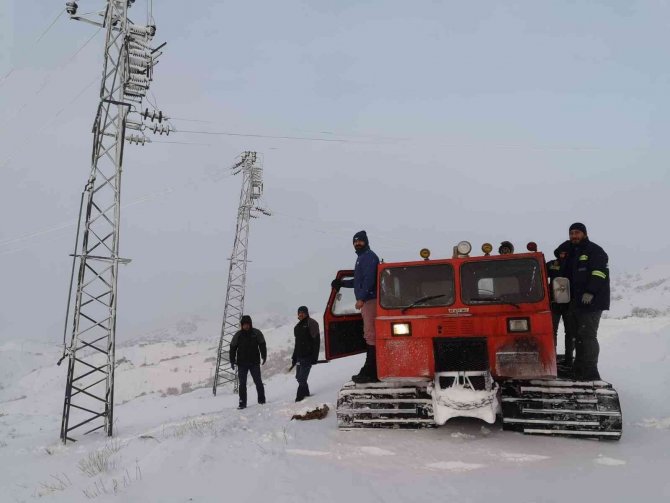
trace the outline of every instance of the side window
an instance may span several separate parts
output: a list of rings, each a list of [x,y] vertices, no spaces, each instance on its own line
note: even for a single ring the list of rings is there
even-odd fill
[[[489,260],[475,261],[464,263],[461,268],[461,290],[463,302],[467,304],[475,303],[538,302],[544,297],[545,287],[542,281],[541,266],[536,259],[523,258],[510,260],[506,259],[493,258]]]
[[[342,287],[338,292],[332,305],[331,311],[333,315],[338,316],[357,314],[360,312],[355,309],[356,300],[353,288],[348,288]],[[340,278],[344,280],[352,280],[353,276],[347,276]]]
[[[478,281],[477,286],[478,292],[478,296],[494,296],[495,292],[492,278],[483,278]]]

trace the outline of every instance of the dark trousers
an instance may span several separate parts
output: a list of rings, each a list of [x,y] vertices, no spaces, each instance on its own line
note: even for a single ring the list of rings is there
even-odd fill
[[[570,304],[562,304],[552,303],[551,306],[554,341],[555,348],[557,344],[558,330],[561,318],[563,318],[564,330],[565,356],[565,360],[567,363],[571,363],[573,359],[574,345],[574,337],[573,333],[569,333],[568,327],[567,312]]]
[[[566,326],[567,331],[574,335],[575,347],[575,358],[573,367],[576,378],[591,380],[600,379],[598,369],[599,347],[599,343],[597,339],[597,333],[602,311],[586,311],[573,304],[571,304],[567,314],[568,322]]]
[[[265,403],[265,394],[264,387],[261,376],[260,364],[256,363],[257,364],[238,364],[239,394],[239,403],[242,407],[247,405],[247,373],[249,372],[251,375],[257,390],[258,403]]]
[[[312,365],[312,357],[307,357],[305,358],[298,358],[296,365],[296,373],[295,377],[298,383],[298,388],[296,398],[298,401],[310,395],[309,389],[307,381],[309,376]]]

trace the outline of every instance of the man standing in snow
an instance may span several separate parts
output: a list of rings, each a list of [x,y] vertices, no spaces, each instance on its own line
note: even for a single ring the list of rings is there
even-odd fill
[[[357,383],[377,382],[375,318],[376,318],[377,278],[377,269],[379,262],[378,256],[370,249],[367,235],[364,230],[356,233],[353,237],[353,246],[358,257],[356,261],[353,280],[340,280],[336,279],[331,282],[331,286],[337,289],[341,287],[354,288],[356,300],[355,308],[361,311],[364,327],[364,337],[367,348],[366,360],[358,375],[352,376],[352,380]]]
[[[585,225],[578,222],[571,225],[569,229],[569,240],[560,246],[569,246],[569,252],[562,269],[562,275],[570,279],[571,300],[566,317],[568,322],[566,328],[568,337],[574,337],[576,354],[573,368],[575,380],[600,380],[598,369],[599,345],[597,338],[597,332],[602,311],[610,308],[610,277],[608,265],[608,256],[602,248],[589,240]]]
[[[292,359],[292,367],[296,367],[296,379],[298,383],[298,388],[295,401],[297,402],[302,401],[305,397],[310,396],[310,393],[307,381],[312,365],[317,362],[320,346],[320,334],[318,322],[310,317],[308,309],[305,305],[298,308],[297,315],[299,321],[294,328],[295,344]]]
[[[563,317],[565,338],[565,346],[564,363],[571,366],[573,361],[574,343],[572,336],[568,337],[568,332],[566,326],[566,316],[569,304],[558,303],[554,301],[552,285],[555,278],[561,277],[563,265],[567,258],[570,248],[566,241],[554,251],[555,259],[550,261],[546,264],[549,283],[549,290],[551,298],[551,308],[554,339],[554,345],[557,346],[557,334],[561,318]]]
[[[241,330],[235,333],[230,345],[230,362],[233,369],[238,365],[239,391],[239,404],[238,409],[242,409],[246,408],[247,402],[247,391],[246,387],[247,379],[247,372],[251,373],[257,391],[258,403],[263,405],[266,401],[264,387],[261,377],[260,363],[265,364],[267,356],[266,343],[262,332],[252,327],[252,320],[250,316],[244,315],[241,319]]]

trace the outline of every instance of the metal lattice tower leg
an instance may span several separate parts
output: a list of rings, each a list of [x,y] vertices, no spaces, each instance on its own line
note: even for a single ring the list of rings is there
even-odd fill
[[[102,429],[108,436],[112,436],[118,265],[130,261],[119,257],[119,241],[121,182],[124,140],[133,143],[144,143],[147,139],[139,135],[126,135],[126,128],[143,131],[144,125],[127,120],[134,102],[141,105],[143,96],[147,92],[156,55],[148,46],[156,27],[135,25],[128,18],[128,9],[135,0],[108,0],[106,7],[99,17],[90,19],[76,16],[77,2],[67,2],[67,10],[73,19],[80,20],[106,28],[104,60],[99,104],[94,123],[91,171],[82,196],[82,209],[73,258],[73,275],[70,291],[71,297],[77,260],[78,269],[73,311],[73,321],[70,345],[64,348],[63,359],[68,357],[68,368],[60,437],[62,441],[75,440],[69,436],[72,431],[85,426],[85,434]],[[155,128],[164,132],[165,126]],[[66,334],[68,324],[66,315]]]
[[[263,193],[263,169],[256,152],[246,152],[242,153],[239,161],[231,168],[234,174],[243,173],[243,178],[237,217],[236,234],[232,254],[230,259],[227,289],[223,320],[217,355],[217,362],[213,385],[213,394],[216,395],[218,385],[233,383],[235,392],[238,384],[236,372],[231,368],[229,356],[230,344],[234,335],[239,329],[239,322],[244,310],[245,289],[247,266],[249,224],[251,218],[256,218],[261,214],[270,216],[270,212],[262,207],[259,201]]]

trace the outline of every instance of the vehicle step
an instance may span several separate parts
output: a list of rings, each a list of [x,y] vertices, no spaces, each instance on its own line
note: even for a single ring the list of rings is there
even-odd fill
[[[383,424],[392,424],[417,423],[434,424],[434,419],[418,418],[412,418],[382,419],[384,418],[376,419],[356,419],[356,418],[352,421],[355,423],[370,424],[376,423]]]
[[[355,398],[351,400],[353,404],[362,403],[407,403],[428,404],[432,404],[432,399],[427,399],[419,398],[413,399],[407,398],[397,399],[389,398],[385,398],[359,399]]]
[[[592,394],[602,390],[598,390],[591,388],[582,388],[560,387],[551,387],[531,386],[527,387],[523,386],[519,389],[521,393],[537,392],[542,393],[563,395],[582,394]]]
[[[616,417],[620,417],[621,413],[617,411],[608,411],[590,410],[586,409],[582,410],[554,409],[543,409],[523,408],[521,413],[538,414],[570,414],[593,415],[612,416]]]
[[[539,429],[525,428],[523,433],[532,434],[559,435],[570,436],[589,436],[620,438],[622,433],[619,431],[605,431],[589,430],[569,430],[547,429]]]
[[[374,389],[366,388],[353,388],[351,389],[344,389],[340,390],[340,395],[367,394],[393,395],[402,394],[416,394],[417,392],[416,388],[380,388]]]
[[[352,409],[341,409],[337,410],[337,414],[347,415],[366,414],[397,414],[401,415],[412,414],[417,414],[417,408],[399,409],[384,409],[364,408]]]
[[[582,426],[600,426],[600,423],[597,421],[573,421],[561,420],[539,419],[506,418],[503,418],[503,423],[518,424],[551,424],[562,425],[569,426],[567,425]]]
[[[515,397],[509,397],[503,396],[502,399],[503,402],[521,402],[526,401],[548,403],[561,403],[572,402],[588,404],[597,404],[598,400],[595,398],[591,399],[591,398],[555,398]]]
[[[544,386],[542,385],[563,387],[580,386],[605,387],[611,387],[611,384],[604,381],[599,380],[595,381],[576,381],[554,380],[540,380],[536,379],[527,381],[529,383],[533,385],[537,385]]]

